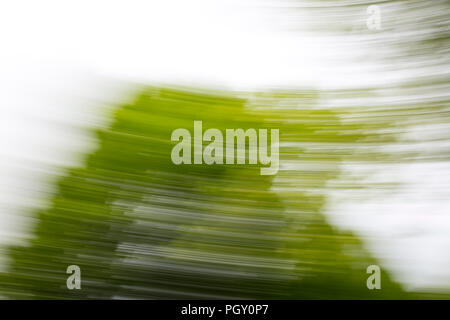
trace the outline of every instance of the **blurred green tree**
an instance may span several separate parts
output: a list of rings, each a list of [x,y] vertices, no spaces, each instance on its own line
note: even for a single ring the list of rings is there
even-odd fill
[[[364,123],[364,119],[343,124],[339,112],[314,108],[295,109],[282,107],[283,102],[314,104],[316,93],[272,93],[234,94],[222,92],[149,87],[134,102],[115,111],[110,129],[98,131],[99,149],[88,156],[84,167],[70,169],[61,177],[49,208],[36,213],[37,225],[28,246],[9,247],[11,264],[8,272],[1,275],[1,293],[11,298],[68,299],[146,298],[255,298],[278,299],[410,298],[384,272],[382,276],[382,290],[368,290],[366,286],[366,267],[375,263],[354,235],[337,231],[326,222],[323,212],[326,201],[325,184],[339,175],[339,163],[343,156],[353,156],[352,149],[360,140],[381,141],[392,138],[375,132],[386,123]],[[280,158],[283,168],[277,176],[260,176],[259,165],[174,165],[170,158],[173,142],[169,140],[175,128],[192,128],[194,120],[203,120],[204,130],[211,128],[280,128]],[[81,290],[68,290],[66,286],[66,268],[73,264],[81,267]],[[302,160],[326,165],[316,170],[298,167]],[[320,145],[309,149],[311,143]],[[337,144],[346,148],[334,149]]]

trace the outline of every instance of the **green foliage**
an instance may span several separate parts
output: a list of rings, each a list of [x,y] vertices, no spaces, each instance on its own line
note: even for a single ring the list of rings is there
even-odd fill
[[[12,298],[67,299],[126,298],[239,298],[291,299],[409,298],[386,274],[382,274],[382,290],[367,290],[366,285],[366,267],[374,263],[355,236],[334,230],[325,220],[323,212],[326,201],[325,189],[327,182],[339,176],[339,164],[343,157],[351,157],[354,145],[362,141],[383,141],[386,137],[375,132],[385,124],[375,125],[361,121],[343,125],[339,111],[306,108],[294,110],[279,107],[283,101],[314,101],[314,94],[270,93],[234,96],[228,93],[206,92],[168,88],[147,88],[133,104],[123,106],[114,113],[114,120],[110,129],[98,131],[99,149],[87,157],[85,167],[71,169],[61,178],[49,208],[35,213],[38,223],[28,246],[14,246],[8,250],[12,261],[9,271],[1,276],[1,293]],[[192,131],[194,120],[203,120],[204,130],[211,128],[280,128],[280,163],[287,165],[277,176],[260,176],[260,165],[174,165],[169,157],[174,143],[169,140],[175,128],[186,128]],[[67,290],[66,285],[66,267],[73,264],[81,266],[82,290]],[[315,170],[298,167],[304,161],[327,165]],[[315,148],[308,148],[310,143],[319,145]]]

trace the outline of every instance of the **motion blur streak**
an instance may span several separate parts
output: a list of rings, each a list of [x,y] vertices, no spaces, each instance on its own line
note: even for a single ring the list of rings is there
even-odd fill
[[[344,58],[329,52],[340,73],[316,77],[318,88],[306,89],[295,83],[289,90],[273,85],[260,90],[215,90],[211,88],[159,85],[139,87],[132,101],[101,117],[109,124],[95,131],[95,149],[87,152],[83,164],[71,166],[56,176],[49,205],[41,209],[32,203],[31,218],[34,224],[24,243],[2,247],[0,252],[9,264],[0,275],[0,296],[8,298],[39,299],[154,298],[380,299],[450,298],[449,218],[448,213],[450,188],[449,35],[448,19],[450,12],[448,1],[286,1],[277,4],[261,0],[260,5],[280,13],[279,28],[294,32],[308,30],[323,41],[324,51],[335,46],[361,49]],[[171,134],[175,128],[191,128],[194,120],[201,120],[205,130],[209,128],[276,128],[280,130],[280,170],[276,176],[261,176],[257,165],[174,165],[170,158],[172,147]],[[365,22],[368,4],[378,4],[381,10],[381,30],[368,30]],[[382,290],[368,290],[366,268],[373,264],[381,266]],[[70,264],[81,267],[81,290],[68,290],[66,269]],[[428,266],[420,267],[409,261],[395,245],[400,240],[408,244],[409,256],[420,257]],[[351,228],[359,222],[360,229],[355,233],[342,231]],[[421,281],[427,267],[431,270],[428,281]],[[31,159],[25,166],[40,166]],[[414,218],[419,227],[407,225]],[[404,285],[414,282],[420,289]],[[248,53],[229,47],[243,56]],[[124,45],[120,54],[131,50]],[[140,27],[145,20],[135,19]],[[385,258],[389,248],[393,256]],[[373,233],[373,226],[378,227],[379,233]]]
[[[342,66],[336,80],[328,82],[328,86],[345,90],[321,90],[321,105],[346,107],[349,112],[344,121],[359,120],[362,116],[372,123],[378,123],[388,118],[396,123],[395,127],[385,127],[384,132],[395,135],[398,143],[381,145],[381,150],[399,156],[393,159],[387,157],[377,158],[376,162],[361,163],[344,161],[341,169],[354,180],[378,186],[369,191],[352,189],[349,193],[337,188],[329,194],[327,215],[333,225],[354,230],[363,237],[366,245],[376,256],[382,258],[394,277],[411,290],[443,291],[448,293],[450,286],[450,218],[449,214],[450,200],[450,123],[449,119],[450,67],[450,29],[449,25],[450,5],[448,1],[287,1],[292,7],[286,6],[283,10],[291,13],[287,26],[294,31],[304,31],[306,27],[319,37],[327,35],[322,42],[330,52],[339,52],[338,48],[346,48],[344,55],[336,55],[334,62]],[[378,6],[381,23],[380,30],[369,30],[366,24],[368,18],[367,9],[369,4]]]
[[[9,272],[3,275],[2,289],[7,296],[25,298],[376,298],[403,298],[415,296],[404,292],[384,274],[382,292],[369,291],[365,286],[366,267],[374,263],[355,236],[337,232],[326,223],[322,213],[326,199],[323,190],[329,180],[338,177],[341,158],[348,158],[362,162],[383,156],[372,146],[394,141],[392,134],[379,130],[398,125],[389,116],[382,121],[352,110],[351,123],[345,123],[340,118],[351,115],[344,110],[315,108],[311,103],[318,97],[316,92],[242,93],[233,95],[224,92],[152,87],[144,90],[134,103],[119,108],[114,114],[114,121],[110,128],[97,132],[100,145],[97,151],[88,156],[85,167],[70,169],[60,180],[50,208],[38,212],[38,224],[28,247],[17,246],[10,249],[12,264]],[[275,183],[272,176],[261,176],[257,165],[214,165],[176,166],[169,160],[173,143],[169,139],[174,128],[189,127],[195,119],[203,119],[204,128],[280,128],[282,170]],[[65,288],[66,266],[79,265],[83,273],[82,290],[69,291]],[[316,163],[317,169],[302,169],[301,162]],[[355,152],[361,142],[370,147],[362,154]],[[310,105],[296,111],[285,104]]]

